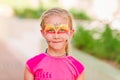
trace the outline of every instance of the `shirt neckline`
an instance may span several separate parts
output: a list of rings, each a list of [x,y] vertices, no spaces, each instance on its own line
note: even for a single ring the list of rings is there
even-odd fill
[[[70,57],[70,55],[67,55],[62,57],[52,56],[47,53],[44,53],[45,55],[51,58],[58,59],[64,59]]]

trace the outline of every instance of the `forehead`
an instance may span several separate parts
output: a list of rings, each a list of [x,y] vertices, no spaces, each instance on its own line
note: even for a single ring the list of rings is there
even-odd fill
[[[53,15],[54,16],[50,16],[45,19],[46,20],[45,23],[48,24],[68,24],[68,22],[67,18],[61,16]]]

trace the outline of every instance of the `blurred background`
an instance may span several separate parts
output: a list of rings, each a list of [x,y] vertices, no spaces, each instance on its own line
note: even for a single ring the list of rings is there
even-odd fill
[[[85,80],[120,80],[120,0],[66,0],[0,0],[0,80],[23,80],[23,76],[25,64],[26,60],[27,60],[33,56],[40,53],[45,51],[47,45],[40,33],[40,17],[43,12],[48,9],[55,7],[60,7],[66,9],[71,13],[73,17],[75,33],[71,41],[70,50],[70,54],[74,56],[84,64],[86,68],[85,75]]]

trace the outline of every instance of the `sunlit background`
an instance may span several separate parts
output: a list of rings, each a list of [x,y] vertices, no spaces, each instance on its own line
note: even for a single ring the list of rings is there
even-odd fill
[[[0,80],[23,80],[23,76],[25,64],[26,60],[35,55],[41,53],[39,52],[44,52],[47,45],[40,33],[40,22],[39,24],[41,14],[46,10],[55,7],[60,7],[66,9],[72,14],[74,21],[75,34],[71,41],[70,51],[71,53],[70,54],[74,56],[78,59],[84,64],[86,68],[85,75],[85,80],[120,80],[120,26],[120,0],[0,0]]]

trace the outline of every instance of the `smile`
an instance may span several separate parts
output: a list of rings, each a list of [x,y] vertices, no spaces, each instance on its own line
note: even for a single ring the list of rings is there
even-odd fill
[[[60,43],[64,41],[62,41],[52,41],[52,43]]]

